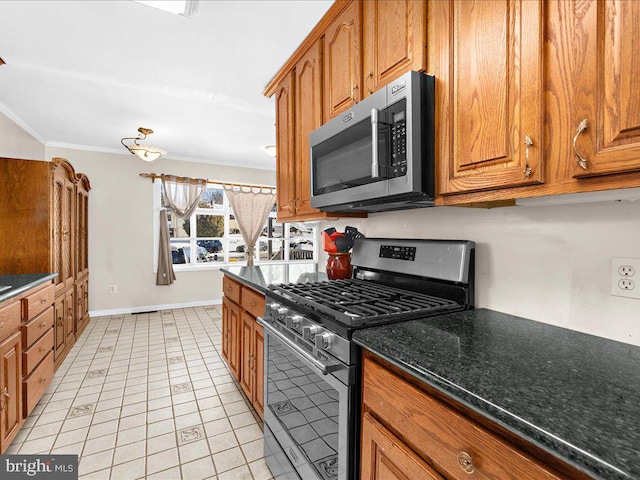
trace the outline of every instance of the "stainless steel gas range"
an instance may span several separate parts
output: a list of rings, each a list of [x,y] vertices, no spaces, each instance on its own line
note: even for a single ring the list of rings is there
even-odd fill
[[[354,246],[352,262],[355,270],[351,279],[320,282],[272,285],[267,289],[265,314],[257,320],[264,328],[265,402],[264,419],[265,455],[268,466],[276,479],[352,480],[358,477],[360,394],[359,390],[360,350],[351,340],[354,331],[361,328],[466,309],[474,307],[474,241],[377,239],[359,239]]]

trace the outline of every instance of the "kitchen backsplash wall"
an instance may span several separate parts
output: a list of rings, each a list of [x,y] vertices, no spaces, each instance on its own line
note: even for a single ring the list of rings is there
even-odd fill
[[[368,237],[467,239],[476,241],[476,307],[483,307],[635,345],[640,345],[640,300],[610,296],[610,257],[640,258],[640,201],[607,202],[543,206],[520,206],[491,209],[476,209],[453,207],[442,207],[373,214],[366,219],[328,222],[321,222],[321,230],[333,225],[341,231],[345,225],[355,226]]]

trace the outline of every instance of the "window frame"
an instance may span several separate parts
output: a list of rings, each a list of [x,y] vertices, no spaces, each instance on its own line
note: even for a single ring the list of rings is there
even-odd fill
[[[211,209],[198,207],[190,218],[190,230],[189,237],[184,237],[184,241],[189,243],[191,251],[197,252],[197,240],[219,239],[223,246],[224,262],[197,262],[197,255],[190,255],[190,263],[182,264],[173,264],[174,272],[213,270],[235,266],[246,266],[247,260],[235,261],[230,261],[229,245],[233,242],[238,240],[244,243],[241,234],[230,234],[230,219],[233,214],[225,193],[223,196],[223,205],[221,209]],[[261,266],[303,263],[318,263],[319,245],[318,222],[304,222],[312,229],[313,249],[313,259],[290,260],[291,238],[291,223],[277,223],[282,226],[283,237],[265,237],[261,234],[258,238],[257,247],[262,241],[275,242],[282,242],[283,258],[279,260],[260,260],[260,249],[256,247],[256,254],[254,258],[254,266]],[[224,215],[224,231],[222,237],[197,237],[197,215],[207,215],[214,214]],[[162,208],[161,197],[162,182],[154,182],[153,195],[153,272],[156,273],[158,268],[159,232],[160,223],[159,214]],[[223,190],[223,185],[219,183],[209,182],[206,188],[218,188]],[[276,221],[276,209],[269,213],[269,217]],[[264,226],[268,227],[269,219]]]

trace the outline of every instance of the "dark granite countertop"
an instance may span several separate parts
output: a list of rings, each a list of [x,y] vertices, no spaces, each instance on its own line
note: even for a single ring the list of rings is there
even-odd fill
[[[590,335],[485,309],[478,309],[356,331],[353,337],[358,344],[526,439],[534,443],[595,478],[610,479],[640,479],[640,348]]]
[[[0,287],[5,286],[9,286],[12,288],[0,290],[0,302],[4,301],[19,295],[24,292],[32,288],[57,277],[57,273],[38,273],[36,274],[20,274],[0,275]]]
[[[265,265],[246,267],[247,266],[221,268],[221,271],[229,275],[235,279],[261,292],[265,293],[269,284],[294,283],[323,281],[328,279],[323,267],[319,271],[317,263],[292,263],[290,264],[283,264]]]

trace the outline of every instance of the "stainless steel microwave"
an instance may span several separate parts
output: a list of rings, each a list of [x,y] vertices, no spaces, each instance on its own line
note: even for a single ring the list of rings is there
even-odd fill
[[[311,206],[329,212],[375,212],[429,206],[433,206],[434,186],[434,77],[412,71],[404,75],[314,131],[310,135]]]

